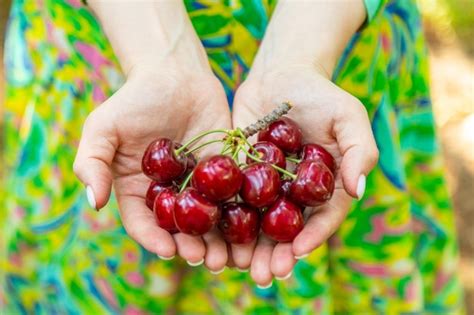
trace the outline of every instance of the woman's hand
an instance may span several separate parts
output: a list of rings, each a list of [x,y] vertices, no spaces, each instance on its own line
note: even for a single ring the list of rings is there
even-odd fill
[[[165,137],[181,142],[203,131],[214,129],[231,128],[230,115],[226,98],[223,88],[210,69],[205,53],[187,18],[186,13],[180,2],[163,2],[162,6],[158,3],[148,2],[136,4],[99,2],[91,4],[99,17],[117,55],[127,77],[126,82],[114,95],[90,113],[84,125],[81,140],[74,165],[74,171],[87,188],[93,206],[98,210],[108,202],[113,182],[123,224],[128,234],[149,251],[165,258],[173,257],[176,252],[190,263],[195,264],[205,261],[206,266],[213,271],[221,270],[227,262],[227,249],[224,241],[212,230],[201,238],[179,233],[172,235],[157,226],[152,212],[145,206],[145,195],[150,181],[141,171],[141,161],[144,151],[150,142],[160,137]],[[172,13],[175,19],[170,27],[162,29],[155,24],[161,19],[163,26],[167,23],[168,14]],[[111,13],[114,19],[106,19]]]
[[[359,100],[341,89],[331,82],[330,75],[339,55],[352,35],[364,20],[366,14],[361,0],[348,3],[330,2],[293,2],[281,0],[277,6],[260,49],[248,78],[237,91],[234,102],[233,123],[235,127],[244,127],[272,110],[276,105],[288,100],[295,106],[288,115],[301,126],[306,142],[313,142],[324,146],[336,159],[338,166],[335,191],[332,199],[321,207],[306,210],[307,221],[304,228],[292,243],[282,243],[276,244],[264,236],[260,237],[256,244],[232,248],[233,261],[240,268],[251,268],[251,276],[259,286],[265,286],[271,283],[273,277],[284,278],[290,274],[297,259],[305,257],[329,238],[336,230],[344,219],[351,205],[353,198],[361,198],[365,189],[365,177],[377,162],[378,152],[366,110]]]

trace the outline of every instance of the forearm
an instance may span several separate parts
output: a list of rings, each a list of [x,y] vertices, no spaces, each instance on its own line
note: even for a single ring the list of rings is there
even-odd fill
[[[282,64],[314,64],[324,69],[330,76],[337,61],[352,36],[363,23],[366,17],[366,12],[363,0],[313,1],[302,1],[280,0],[275,10],[254,64],[255,72],[264,72]]]
[[[136,64],[158,64],[164,60],[171,57],[188,56],[184,58],[193,62],[193,67],[200,66],[204,68],[208,67],[207,59],[203,48],[195,32],[184,7],[182,1],[144,1],[134,2],[126,1],[88,0],[89,5],[97,17],[114,50],[124,72],[128,73]],[[197,65],[195,60],[199,61]]]

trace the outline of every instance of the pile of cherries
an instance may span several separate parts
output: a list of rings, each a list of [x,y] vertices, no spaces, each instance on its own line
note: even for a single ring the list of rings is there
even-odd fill
[[[146,205],[154,211],[157,224],[171,233],[181,232],[192,235],[202,235],[217,226],[226,241],[233,244],[246,244],[257,238],[261,230],[270,238],[279,242],[288,242],[293,240],[303,228],[304,224],[303,212],[306,207],[318,206],[330,199],[334,190],[334,181],[336,166],[334,158],[322,146],[312,143],[303,144],[301,129],[294,121],[286,117],[277,117],[268,121],[264,129],[258,132],[258,142],[252,145],[247,141],[248,136],[241,129],[208,131],[195,137],[183,145],[166,138],[161,138],[152,142],[145,151],[142,161],[142,170],[152,181],[146,194]],[[221,154],[207,157],[198,161],[194,153],[206,146],[218,142],[223,143]],[[220,140],[213,140],[197,145],[203,138],[212,133],[221,133],[225,136]],[[244,162],[240,161],[242,155],[246,157]]]

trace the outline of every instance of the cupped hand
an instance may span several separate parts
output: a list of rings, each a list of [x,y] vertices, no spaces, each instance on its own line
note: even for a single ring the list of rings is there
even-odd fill
[[[314,64],[303,65],[297,64],[280,66],[271,70],[251,73],[246,81],[239,87],[234,100],[233,121],[234,127],[244,127],[270,112],[277,105],[289,100],[294,106],[288,116],[295,120],[302,129],[305,142],[312,142],[322,145],[335,157],[338,167],[335,190],[333,196],[325,205],[312,209],[306,209],[305,214],[307,219],[304,228],[292,243],[276,243],[261,235],[256,244],[232,248],[233,262],[240,268],[251,268],[251,276],[258,285],[265,286],[271,283],[273,277],[280,279],[289,276],[297,259],[305,257],[322,244],[334,233],[346,216],[354,198],[361,199],[365,189],[365,177],[378,161],[378,153],[366,109],[360,101],[331,82],[324,69]]]
[[[74,172],[93,194],[92,204],[97,209],[102,208],[108,201],[113,184],[119,207],[122,222],[128,234],[146,249],[164,258],[171,258],[177,253],[191,264],[197,264],[205,260],[206,267],[215,271],[221,270],[227,262],[227,249],[224,241],[213,231],[201,237],[196,237],[179,233],[172,235],[157,226],[152,212],[145,206],[145,196],[150,180],[142,173],[141,166],[142,155],[149,143],[160,137],[166,137],[178,142],[182,142],[203,131],[214,129],[231,128],[230,115],[225,94],[221,85],[207,67],[186,67],[171,58],[157,65],[139,65],[132,68],[123,87],[90,114],[84,124],[82,136],[74,165]]]

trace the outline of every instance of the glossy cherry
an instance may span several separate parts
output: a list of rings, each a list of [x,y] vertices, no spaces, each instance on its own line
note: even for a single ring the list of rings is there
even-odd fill
[[[267,236],[276,241],[281,242],[292,242],[304,226],[304,221],[301,208],[288,199],[283,197],[277,200],[268,210],[264,212],[262,220],[262,230]]]
[[[334,190],[334,177],[332,173],[326,165],[319,161],[307,161],[309,160],[300,162],[297,171],[297,176],[290,187],[290,198],[301,206],[316,206],[321,204],[330,199]]]
[[[282,150],[287,153],[297,153],[300,149],[302,145],[302,132],[298,125],[292,120],[286,117],[282,117],[269,125],[267,128],[259,132],[258,137],[258,141],[268,141],[276,145]]]
[[[142,169],[145,175],[159,183],[169,183],[186,172],[187,160],[186,156],[182,153],[178,156],[175,155],[176,144],[169,139],[165,138],[160,138],[151,143],[146,150],[142,159]]]
[[[156,221],[159,226],[164,229],[171,233],[175,233],[178,232],[174,220],[174,212],[177,192],[172,188],[166,188],[165,186],[157,196],[154,201],[153,209],[155,216]]]
[[[253,154],[257,156],[260,160],[273,164],[283,169],[287,168],[286,167],[286,161],[284,152],[274,144],[270,142],[266,141],[260,141],[253,145],[254,150]],[[256,162],[247,156],[246,162],[248,165]]]
[[[150,184],[146,193],[145,202],[147,206],[150,210],[153,210],[153,207],[154,201],[156,197],[163,189],[167,188],[171,188],[176,191],[176,188],[171,184],[161,184],[157,182],[153,181]]]
[[[216,202],[226,200],[236,195],[241,187],[242,181],[242,174],[239,168],[235,162],[231,157],[223,155],[216,155],[204,159],[199,162],[195,168],[192,178],[192,186],[196,188],[199,192],[203,194],[210,200]]]
[[[257,208],[268,206],[272,204],[278,197],[280,186],[280,178],[278,173],[270,164],[263,162],[252,164],[242,170],[243,178],[242,186],[240,192],[241,198],[248,204]]]
[[[183,175],[180,176],[176,179],[174,181],[177,186],[180,186],[188,176],[194,169],[197,164],[197,160],[194,154],[190,153],[186,153],[187,164],[186,169]]]
[[[317,144],[310,143],[304,145],[299,153],[299,158],[304,161],[305,160],[313,160],[322,162],[330,169],[333,174],[335,174],[337,167],[336,161],[332,155],[323,147]]]
[[[260,228],[260,215],[258,210],[243,203],[228,202],[223,204],[219,207],[221,211],[221,218],[219,221],[218,226],[225,240],[230,243],[235,244],[245,244],[255,240],[258,235]]]
[[[280,196],[289,196],[291,184],[292,184],[292,181],[288,179],[283,179],[285,180],[281,180],[280,191]]]
[[[217,205],[210,201],[194,188],[188,187],[177,196],[175,204],[174,215],[174,220],[178,230],[184,233],[192,235],[203,235],[213,228],[220,218],[220,212],[218,209]]]

